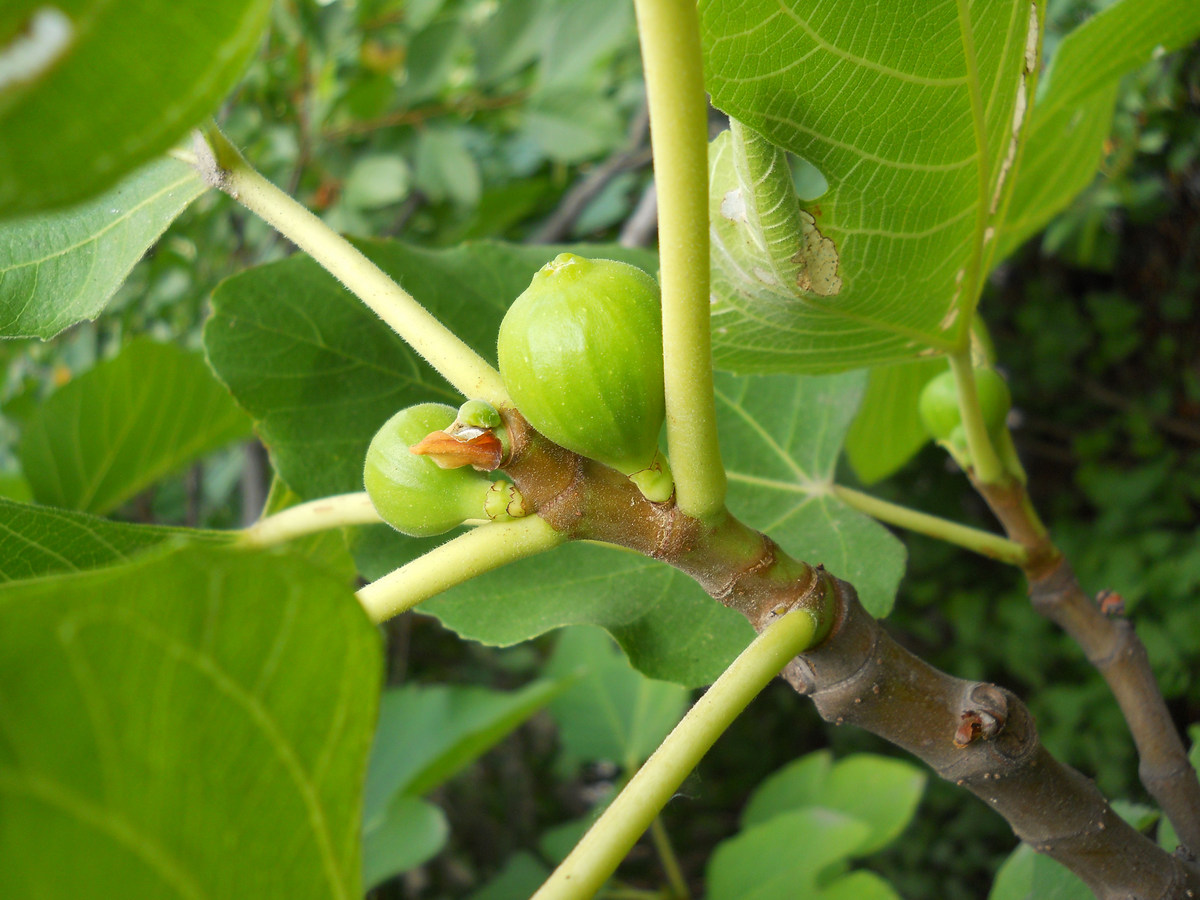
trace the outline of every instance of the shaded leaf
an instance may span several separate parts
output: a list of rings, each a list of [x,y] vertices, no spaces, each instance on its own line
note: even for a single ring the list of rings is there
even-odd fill
[[[162,159],[145,166],[102,194],[76,207],[0,222],[0,334],[7,337],[28,336],[47,338],[78,322],[96,317],[145,252],[187,205],[206,189],[193,168],[172,159]]]
[[[1190,0],[1121,0],[1093,16],[1063,39],[1048,70],[1034,107],[1025,146],[1016,171],[1017,179],[998,242],[995,259],[1000,260],[1044,226],[1092,181],[1102,153],[1102,143],[1109,135],[1120,77],[1155,58],[1159,53],[1183,46],[1200,34],[1200,6]]]
[[[918,413],[918,399],[925,384],[947,367],[944,359],[916,360],[871,369],[863,398],[846,438],[846,455],[859,479],[865,484],[871,484],[893,474],[906,464],[930,439]]]
[[[847,855],[862,856],[882,848],[896,838],[913,818],[927,780],[924,771],[904,761],[872,754],[856,754],[834,763],[829,751],[820,751],[805,756],[772,774],[758,786],[748,802],[742,817],[743,827],[750,827],[767,821],[777,815],[807,807],[820,807],[844,813],[868,825],[870,829],[856,846],[847,848]]]
[[[159,344],[144,338],[129,343],[118,356],[93,368],[56,391],[25,423],[19,449],[22,468],[38,502],[99,514],[110,510],[169,473],[204,454],[250,434],[250,423],[212,376],[202,359],[173,345]]]
[[[546,554],[513,564],[442,594],[419,607],[460,635],[487,644],[503,646],[521,642],[564,625],[593,624],[604,628],[616,639],[633,664],[643,675],[692,687],[711,683],[754,637],[754,631],[741,615],[714,601],[694,581],[673,568],[630,551],[588,544],[569,544]]]
[[[511,857],[497,876],[479,890],[471,894],[468,900],[510,900],[517,897],[531,897],[550,874],[550,870],[530,853],[519,853]]]
[[[815,227],[837,254],[837,291],[779,290],[763,283],[729,235],[714,227],[714,356],[721,366],[737,371],[831,371],[906,359],[924,350],[945,351],[966,345],[969,318],[980,289],[988,233],[1005,192],[1016,142],[1014,124],[1022,125],[1028,61],[1035,62],[1038,23],[1031,2],[1014,0],[964,6],[954,2],[879,4],[864,0],[819,6],[793,1],[706,0],[701,6],[709,85],[715,104],[780,147],[804,158],[822,172],[830,189],[809,209]],[[712,201],[717,211],[735,185],[716,147]]]
[[[632,772],[654,751],[683,715],[688,703],[688,691],[677,684],[649,679],[632,668],[609,636],[599,629],[583,626],[562,629],[553,655],[545,668],[546,674],[575,679],[570,687],[549,705],[559,727],[559,737],[567,766],[575,766],[586,761],[608,760]]]
[[[150,525],[136,525],[111,521],[86,514],[48,507],[24,504],[0,498],[0,582],[30,579],[52,574],[80,571],[127,562],[138,553],[168,541],[196,540],[221,542],[231,539],[232,535],[226,533]]]
[[[824,564],[830,571],[854,584],[865,607],[877,618],[888,615],[906,562],[903,545],[885,527],[844,504],[831,493],[836,462],[865,383],[866,373],[859,371],[836,376],[797,378],[789,376],[718,376],[716,381],[718,420],[730,486],[728,506],[742,520],[773,537],[789,554],[811,564]]]
[[[1061,864],[1049,857],[1035,852],[1027,844],[1020,844],[1002,865],[997,874],[987,900],[1091,900],[1094,896],[1082,880]]]
[[[260,41],[271,5],[269,0],[212,0],[201,5],[150,0],[144,2],[81,0],[50,7],[38,0],[9,0],[0,10],[0,59],[6,59],[0,78],[0,214],[18,213],[75,202],[104,189],[136,167],[166,150],[214,109],[242,71]]]
[[[869,827],[844,814],[829,810],[812,808],[778,815],[763,824],[746,829],[719,844],[709,861],[706,874],[707,900],[793,900],[798,897],[819,897],[817,882],[819,874],[829,865],[847,857],[849,849],[861,842]]]
[[[449,826],[443,813],[437,806],[420,799],[403,794],[395,797],[388,806],[378,826],[364,832],[363,843],[363,888],[371,889],[393,876],[416,867],[436,855],[444,845],[449,835]]]
[[[378,635],[347,588],[295,556],[195,548],[160,554],[118,567],[0,586],[0,707],[4,712],[4,739],[0,744],[0,832],[5,850],[0,872],[0,896],[50,898],[279,896],[320,898],[361,896],[359,851],[361,787],[375,712],[381,657]],[[63,848],[70,848],[70,865],[63,865]]]
[[[446,838],[446,824],[439,810],[415,798],[437,787],[500,741],[565,687],[565,681],[541,680],[511,694],[476,687],[408,685],[383,692],[379,721],[367,776],[365,808],[363,814],[364,858],[364,883],[369,887],[424,861],[438,851]]]

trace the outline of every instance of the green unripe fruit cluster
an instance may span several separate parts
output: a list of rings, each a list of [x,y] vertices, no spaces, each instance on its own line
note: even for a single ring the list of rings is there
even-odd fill
[[[401,410],[386,422],[373,438],[367,452],[364,469],[364,486],[376,510],[383,519],[402,533],[420,537],[444,533],[470,519],[484,516],[486,497],[493,484],[488,478],[470,467],[443,470],[431,457],[413,454],[409,449],[431,433],[445,429],[455,421],[457,411],[448,405],[425,403]]]
[[[956,450],[966,451],[966,442],[953,371],[946,371],[929,381],[921,392],[918,404],[919,415],[926,429],[935,440],[952,445]],[[1011,396],[1005,380],[994,369],[979,367],[974,370],[976,391],[986,429],[993,439],[999,436],[1011,406]]]
[[[660,292],[656,280],[635,266],[611,260],[589,260],[565,252],[543,267],[506,313],[498,337],[499,368],[506,388],[518,410],[538,431],[561,446],[629,474],[648,468],[654,460],[665,412]]]

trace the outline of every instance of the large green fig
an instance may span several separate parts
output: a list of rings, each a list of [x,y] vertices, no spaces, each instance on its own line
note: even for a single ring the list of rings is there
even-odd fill
[[[444,404],[427,403],[405,408],[390,418],[376,434],[367,451],[364,469],[364,482],[367,493],[380,516],[399,531],[412,536],[431,536],[450,530],[470,518],[482,518],[485,514],[485,500],[493,483],[485,476],[469,467],[446,469],[440,467],[431,457],[413,454],[409,448],[433,432],[445,429],[455,421],[457,410]]]
[[[655,279],[634,266],[611,260],[590,260],[565,252],[542,268],[508,311],[501,325],[498,342],[499,367],[506,387],[517,408],[537,430],[559,445],[631,475],[655,464],[658,436],[665,416],[660,292]]]

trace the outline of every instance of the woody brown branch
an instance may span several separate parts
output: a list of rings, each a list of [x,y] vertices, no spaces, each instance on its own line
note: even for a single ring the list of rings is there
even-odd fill
[[[1108,684],[1128,725],[1139,753],[1139,778],[1175,828],[1184,852],[1193,858],[1200,849],[1200,785],[1152,671],[1146,650],[1128,620],[1108,618],[1082,589],[1072,569],[1035,518],[1023,485],[1015,481],[1002,484],[974,484],[1010,536],[1030,550],[1025,572],[1033,609],[1065,631],[1080,647]]]
[[[783,675],[799,692],[810,695],[824,718],[837,724],[855,724],[917,755],[941,776],[971,791],[1007,820],[1019,838],[1077,873],[1101,900],[1121,898],[1189,898],[1200,896],[1200,872],[1178,857],[1172,857],[1117,816],[1091,780],[1052,757],[1041,744],[1029,710],[1010,692],[989,684],[961,680],[938,671],[896,644],[861,606],[851,585],[838,581],[838,593],[845,610],[842,626],[822,646],[793,660]],[[978,724],[963,736],[963,722]]]
[[[1019,837],[1077,873],[1102,900],[1139,897],[1172,900],[1200,897],[1200,871],[1170,855],[1119,819],[1090,780],[1054,759],[1041,745],[1030,714],[1015,696],[992,685],[963,681],[938,671],[895,644],[861,606],[852,587],[821,569],[791,559],[769,538],[727,515],[706,524],[682,515],[672,503],[651,503],[622,475],[547,442],[512,410],[501,410],[509,432],[513,455],[505,470],[537,513],[570,538],[612,542],[676,566],[697,580],[710,595],[740,612],[760,631],[791,607],[808,607],[820,615],[830,635],[812,651],[796,658],[783,674],[796,689],[813,697],[822,715],[837,724],[854,723],[915,754],[941,775],[972,791],[1008,820]]]

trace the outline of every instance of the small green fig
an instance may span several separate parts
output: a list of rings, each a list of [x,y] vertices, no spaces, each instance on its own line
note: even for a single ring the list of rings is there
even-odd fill
[[[945,371],[927,383],[921,393],[918,404],[921,420],[932,437],[941,442],[952,442],[957,437],[955,429],[961,429],[962,424],[953,372]],[[990,435],[998,436],[1011,406],[1011,398],[1007,385],[1002,377],[992,369],[979,367],[974,370],[976,389],[985,425]]]
[[[499,369],[515,406],[536,429],[557,444],[630,475],[650,467],[656,458],[658,437],[665,415],[660,293],[655,279],[634,266],[611,260],[590,260],[565,252],[543,267],[506,313],[498,337]]]
[[[386,422],[373,438],[367,452],[364,469],[364,484],[371,501],[382,518],[402,533],[420,537],[440,534],[462,524],[466,519],[483,517],[486,497],[493,484],[488,478],[470,467],[443,469],[429,456],[416,455],[409,449],[432,433],[445,429],[455,421],[457,410],[441,404],[425,403],[401,410]]]

